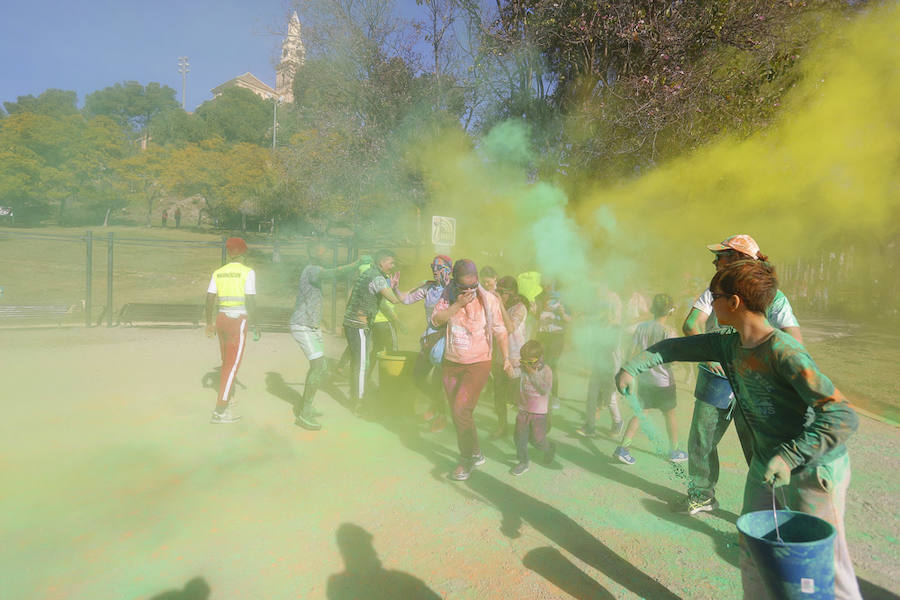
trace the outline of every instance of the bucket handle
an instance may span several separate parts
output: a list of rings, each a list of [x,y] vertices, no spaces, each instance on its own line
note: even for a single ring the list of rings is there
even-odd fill
[[[777,541],[782,544],[784,543],[782,537],[781,539],[778,523],[777,513],[776,506],[775,487],[773,485],[772,490],[772,506],[773,516],[775,527]]]
[[[776,534],[778,543],[784,543],[780,535],[778,524],[776,505],[776,489],[773,485],[772,490],[772,503],[773,517],[775,525]],[[786,510],[791,511],[786,502],[784,491],[782,489],[782,504]]]

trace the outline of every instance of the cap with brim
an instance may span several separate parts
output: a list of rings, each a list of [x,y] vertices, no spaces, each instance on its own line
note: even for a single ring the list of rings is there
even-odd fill
[[[225,245],[227,253],[231,256],[234,257],[242,255],[246,253],[248,249],[247,245],[244,239],[237,237],[227,238]]]
[[[740,234],[728,238],[717,244],[708,245],[707,248],[712,252],[720,252],[732,250],[740,253],[756,260],[760,253],[760,248],[756,241],[751,236],[744,234]]]

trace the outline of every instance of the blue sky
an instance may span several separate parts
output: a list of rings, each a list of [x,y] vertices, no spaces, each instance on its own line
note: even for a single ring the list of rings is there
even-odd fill
[[[4,64],[0,81],[0,103],[25,95],[37,95],[49,88],[77,91],[80,106],[86,94],[126,80],[136,80],[143,84],[156,81],[174,88],[181,102],[181,79],[176,62],[179,56],[188,56],[191,64],[187,82],[187,109],[191,110],[211,97],[210,89],[231,78],[249,71],[270,85],[274,85],[275,75],[272,60],[279,55],[282,36],[269,33],[273,30],[285,30],[290,7],[286,0],[142,0],[95,0],[68,2],[57,0],[8,0],[0,12],[0,55]],[[417,15],[415,0],[401,0],[398,4],[403,16]]]

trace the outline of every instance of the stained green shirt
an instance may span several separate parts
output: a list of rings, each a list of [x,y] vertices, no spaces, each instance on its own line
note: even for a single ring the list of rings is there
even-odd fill
[[[381,297],[381,291],[390,285],[386,277],[378,268],[373,266],[366,270],[358,276],[347,304],[343,324],[350,327],[365,329],[370,327],[379,309]]]
[[[782,456],[792,469],[805,465],[813,466],[827,462],[846,454],[845,440],[858,428],[858,417],[842,394],[818,368],[804,347],[790,335],[776,329],[768,339],[753,348],[741,347],[739,334],[730,330],[665,340],[652,346],[621,367],[632,376],[661,364],[674,361],[717,361],[723,366],[740,408],[753,434],[754,442],[754,456],[765,463],[776,454]],[[808,420],[808,408],[812,408],[813,418]]]

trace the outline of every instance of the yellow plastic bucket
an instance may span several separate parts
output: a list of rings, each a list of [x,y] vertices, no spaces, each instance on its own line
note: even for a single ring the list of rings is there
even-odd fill
[[[400,377],[403,372],[407,358],[405,355],[391,353],[387,351],[383,351],[376,354],[379,364],[380,373],[392,377]]]

